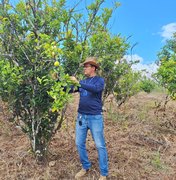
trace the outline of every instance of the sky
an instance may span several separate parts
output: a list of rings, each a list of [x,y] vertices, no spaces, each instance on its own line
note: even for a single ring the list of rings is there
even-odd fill
[[[146,69],[151,72],[156,71],[157,67],[155,63],[157,59],[157,53],[159,52],[166,42],[166,40],[171,38],[174,32],[176,32],[176,13],[175,9],[176,5],[176,0],[118,0],[122,4],[116,11],[113,15],[112,20],[110,24],[112,33],[116,34],[119,33],[124,37],[130,37],[129,41],[131,45],[135,45],[132,50],[132,58],[135,60],[140,60],[140,63],[133,68],[140,69]],[[131,58],[127,53],[126,58]],[[130,50],[129,54],[131,53]],[[106,5],[109,6],[109,4]]]

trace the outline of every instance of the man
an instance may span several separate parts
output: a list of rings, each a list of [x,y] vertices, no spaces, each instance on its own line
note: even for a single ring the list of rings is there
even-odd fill
[[[91,162],[89,161],[87,152],[86,147],[86,141],[87,133],[89,129],[96,145],[97,151],[98,149],[99,164],[100,172],[100,176],[99,180],[105,180],[107,175],[108,175],[108,157],[105,143],[104,134],[104,130],[102,110],[102,92],[104,88],[104,79],[96,75],[96,70],[99,69],[99,65],[97,62],[95,57],[88,57],[83,64],[84,70],[84,74],[87,78],[79,82],[76,78],[72,76],[71,79],[73,81],[79,83],[80,86],[78,91],[80,92],[80,97],[76,127],[76,144],[80,159],[82,165],[82,169],[76,174],[75,178],[78,179],[86,175],[87,171],[91,168]]]

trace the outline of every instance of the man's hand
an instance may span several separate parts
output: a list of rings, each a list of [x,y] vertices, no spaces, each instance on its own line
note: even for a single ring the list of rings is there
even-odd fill
[[[74,83],[79,84],[79,81],[75,78],[77,77],[71,76],[70,77],[70,78]]]

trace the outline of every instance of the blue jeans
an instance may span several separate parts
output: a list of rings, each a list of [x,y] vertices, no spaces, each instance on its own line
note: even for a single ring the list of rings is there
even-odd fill
[[[86,148],[86,141],[88,129],[90,129],[91,133],[92,136],[97,148],[98,152],[99,163],[100,173],[103,176],[107,176],[108,174],[108,157],[105,143],[104,134],[103,116],[101,115],[87,115],[78,113],[78,115],[76,123],[76,144],[80,159],[83,168],[87,170],[88,169],[91,167],[91,164],[88,158],[88,156]]]

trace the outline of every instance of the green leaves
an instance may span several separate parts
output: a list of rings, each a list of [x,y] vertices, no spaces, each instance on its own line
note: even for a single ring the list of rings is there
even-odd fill
[[[158,55],[160,63],[160,65],[158,71],[155,76],[157,77],[162,86],[164,86],[168,91],[168,92],[173,100],[175,100],[176,98],[176,34],[171,40],[167,41],[166,45],[164,46],[162,50]]]
[[[15,91],[15,90],[22,81],[22,75],[20,73],[21,68],[19,67],[13,67],[9,62],[4,60],[0,60],[0,70],[1,74],[0,79],[0,96],[6,101],[10,100],[13,95]]]
[[[152,80],[144,76],[141,80],[140,84],[140,88],[144,91],[148,93],[149,93],[156,87],[156,83]]]
[[[140,81],[141,76],[140,72],[133,72],[131,68],[126,66],[124,70],[125,70],[119,77],[119,78],[113,89],[114,89],[113,93],[116,99],[117,103],[119,106],[125,102],[132,96],[138,93],[141,90],[140,83],[139,79]]]
[[[102,20],[105,27],[108,23],[109,21],[109,19],[110,19],[112,15],[113,9],[105,8],[103,10],[104,12],[102,14]]]
[[[66,36],[65,32],[70,35],[64,23],[65,23],[69,20],[70,16],[68,9],[63,8],[66,1],[61,1],[54,1],[51,3],[35,1],[21,1],[10,12],[8,6],[12,7],[6,2],[6,5],[4,9],[0,5],[0,48],[1,52],[0,57],[0,70],[2,74],[0,77],[0,94],[9,104],[14,116],[17,120],[13,120],[27,133],[31,140],[31,145],[35,153],[38,149],[40,153],[44,153],[48,143],[57,127],[58,127],[57,122],[62,120],[61,113],[64,107],[70,98],[69,88],[63,88],[70,85],[69,75],[65,74],[62,64],[56,68],[53,63],[56,61],[60,62],[63,53],[62,49],[63,45],[61,41],[72,38]],[[52,73],[56,73],[57,75],[55,80],[51,75]],[[80,52],[80,47],[76,47]]]

